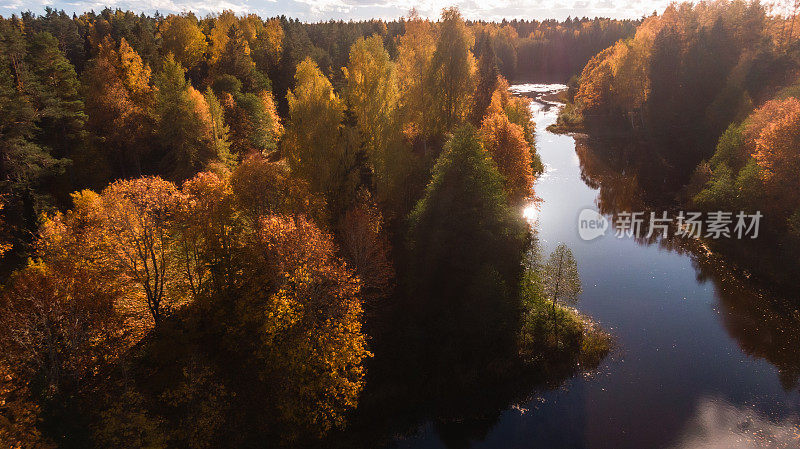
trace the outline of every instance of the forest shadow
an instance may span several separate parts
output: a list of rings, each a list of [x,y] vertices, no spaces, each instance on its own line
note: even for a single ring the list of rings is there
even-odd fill
[[[792,248],[777,245],[773,235],[768,231],[756,240],[703,240],[674,237],[662,238],[656,234],[647,239],[643,234],[635,237],[637,244],[648,246],[655,245],[671,252],[689,256],[699,282],[712,282],[721,311],[720,317],[727,333],[734,338],[744,353],[767,361],[778,369],[781,384],[786,391],[796,391],[800,377],[800,305],[795,288],[797,276]],[[675,202],[676,187],[667,180],[669,171],[660,171],[659,165],[648,162],[648,151],[645,147],[589,137],[576,138],[576,148],[580,161],[582,179],[592,188],[598,189],[597,205],[602,214],[613,216],[620,212],[662,210]]]
[[[438,436],[448,448],[468,448],[471,442],[483,440],[498,422],[502,413],[519,404],[524,404],[543,391],[558,388],[576,375],[596,370],[609,351],[609,347],[587,350],[587,343],[597,336],[585,334],[584,345],[555,348],[542,345],[526,358],[511,352],[466,355],[461,351],[436,343],[437,330],[412,330],[428,342],[428,350],[420,351],[412,341],[404,338],[408,329],[398,327],[384,340],[372,343],[376,357],[369,362],[366,386],[359,405],[343,430],[333,433],[316,447],[344,448],[357,447],[387,447],[393,441],[414,436],[427,426],[433,426]],[[585,317],[570,315],[559,319],[564,321],[577,318],[589,323]],[[601,333],[599,329],[590,328],[583,331]],[[576,313],[570,308],[566,314]]]

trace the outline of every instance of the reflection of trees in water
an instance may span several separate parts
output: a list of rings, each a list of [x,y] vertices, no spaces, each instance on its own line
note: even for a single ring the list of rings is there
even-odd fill
[[[765,359],[778,369],[781,384],[787,391],[797,388],[800,375],[800,310],[789,301],[773,297],[757,288],[725,265],[719,258],[712,255],[703,257],[693,257],[694,264],[699,273],[697,278],[712,281],[719,301],[723,308],[723,324],[730,335],[735,338],[743,351],[748,355]]]
[[[800,378],[800,312],[797,305],[788,299],[774,296],[759,288],[743,274],[725,262],[719,255],[709,252],[706,247],[696,241],[677,238],[665,239],[637,239],[637,243],[649,245],[656,244],[665,249],[690,256],[700,282],[712,281],[721,310],[720,314],[724,326],[729,335],[735,339],[743,352],[752,357],[763,358],[778,369],[781,384],[786,391],[797,389]]]
[[[682,183],[688,175],[667,163],[654,146],[617,138],[601,138],[578,135],[575,139],[577,153],[580,160],[581,176],[586,185],[599,190],[597,204],[601,213],[614,216],[621,211],[645,211],[645,218],[649,218],[649,212],[676,211],[683,205],[691,204]],[[714,250],[725,254],[726,260],[735,261],[753,273],[753,280],[786,296],[796,296],[795,289],[800,272],[800,264],[796,255],[800,248],[800,242],[787,241],[767,219],[762,219],[758,240],[721,239],[709,242]]]
[[[610,161],[600,157],[594,152],[588,139],[584,138],[576,138],[576,151],[579,157],[581,170],[581,179],[591,188],[599,191],[596,203],[599,211],[603,214],[613,214],[618,211],[624,211],[641,210],[642,201],[637,173],[625,173],[613,169]]]
[[[593,189],[599,189],[598,206],[601,213],[608,214],[621,211],[637,211],[644,210],[645,205],[662,207],[674,202],[680,187],[676,182],[675,170],[649,146],[627,140],[615,139],[600,139],[578,134],[575,138],[576,149],[580,162],[582,180]]]
[[[781,383],[786,390],[796,389],[800,380],[800,311],[797,303],[766,292],[755,284],[748,276],[729,264],[700,241],[678,238],[663,239],[656,235],[646,238],[648,212],[664,204],[664,193],[669,193],[668,183],[662,179],[666,174],[640,170],[646,150],[637,151],[635,145],[578,137],[575,142],[583,179],[591,188],[599,189],[597,203],[600,213],[613,216],[620,212],[641,211],[646,212],[642,235],[634,239],[641,245],[657,245],[661,248],[690,257],[700,282],[712,281],[722,311],[721,315],[725,329],[736,340],[742,351],[751,356],[765,359],[778,369]]]
[[[596,366],[579,365],[575,354],[558,358],[542,357],[536,365],[530,366],[517,359],[487,359],[444,365],[433,354],[449,350],[431,337],[429,354],[421,356],[417,348],[403,344],[404,332],[400,330],[397,341],[378,343],[381,347],[373,347],[376,357],[368,368],[368,378],[358,408],[350,419],[346,430],[336,433],[321,443],[320,448],[380,447],[388,445],[395,437],[415,435],[423,425],[432,427],[438,438],[449,448],[467,448],[474,442],[483,440],[499,421],[501,414],[516,405],[528,403],[544,390],[561,387],[565,381],[579,373],[594,370]]]

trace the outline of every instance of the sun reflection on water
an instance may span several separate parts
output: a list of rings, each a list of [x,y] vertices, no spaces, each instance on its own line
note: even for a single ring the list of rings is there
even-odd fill
[[[535,201],[528,204],[523,210],[523,218],[532,223],[537,221],[539,213],[539,204]]]

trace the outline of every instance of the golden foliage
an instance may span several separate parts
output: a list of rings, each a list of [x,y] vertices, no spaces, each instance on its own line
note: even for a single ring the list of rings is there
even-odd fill
[[[180,261],[181,281],[195,299],[211,288],[222,289],[231,281],[232,274],[236,269],[232,264],[230,256],[232,249],[240,245],[242,225],[238,220],[232,189],[225,174],[221,175],[209,172],[202,172],[182,185],[182,194],[184,199],[177,217],[179,225],[177,232],[176,250]]]
[[[262,36],[266,46],[265,50],[268,56],[275,60],[279,58],[283,48],[284,31],[279,18],[268,19],[260,36]]]
[[[576,95],[575,100],[579,113],[585,116],[599,115],[603,113],[609,101],[608,96],[613,78],[612,69],[611,65],[607,60],[613,53],[613,46],[595,55],[587,64],[584,68],[581,74],[581,81],[579,89]]]
[[[361,330],[362,307],[359,298],[360,282],[336,255],[332,239],[307,220],[299,216],[267,216],[261,222],[261,248],[256,248],[251,260],[260,261],[252,266],[259,271],[243,273],[255,281],[255,289],[242,299],[246,301],[243,311],[249,320],[260,322],[261,348],[258,355],[263,361],[262,379],[283,386],[272,399],[281,413],[281,420],[295,428],[318,436],[343,424],[346,411],[355,407],[363,385],[364,368],[362,362],[371,355],[367,349],[365,337]],[[258,285],[275,285],[276,290],[265,298]]]
[[[176,185],[156,177],[144,177],[131,180],[120,180],[113,183],[103,191],[101,195],[103,232],[107,233],[111,248],[111,255],[125,275],[139,286],[146,302],[146,306],[154,322],[158,324],[171,309],[178,304],[178,299],[170,296],[169,291],[177,281],[177,263],[175,254],[171,250],[171,243],[173,238],[175,217],[181,202]]]
[[[165,53],[171,53],[178,62],[184,67],[189,70],[193,68],[203,60],[208,46],[205,36],[199,26],[196,17],[190,13],[186,13],[179,15],[169,15],[159,24],[159,28],[162,40],[162,47]]]
[[[504,186],[509,198],[512,203],[517,204],[532,195],[534,178],[532,168],[532,161],[531,150],[525,138],[522,128],[510,122],[504,113],[492,112],[484,118],[480,132],[484,145],[491,155],[504,179]]]
[[[250,220],[252,224],[256,224],[264,216],[275,214],[302,214],[313,218],[318,222],[325,222],[325,199],[312,193],[307,182],[292,176],[288,166],[285,161],[271,162],[259,156],[253,156],[242,162],[234,171],[231,176],[230,183],[236,199],[237,206]]]
[[[140,145],[151,129],[154,97],[150,81],[151,71],[125,39],[121,39],[118,50],[112,38],[106,37],[100,45],[98,56],[93,60],[84,75],[84,84],[86,95],[86,109],[89,127],[95,130],[98,136],[102,136],[112,152],[116,152],[112,159],[117,162],[124,173],[129,172],[131,165],[135,174],[139,174],[142,154],[146,152],[146,146]]]
[[[330,82],[311,58],[307,58],[297,66],[295,78],[295,89],[288,91],[289,119],[283,148],[292,171],[309,182],[314,192],[325,194],[332,208],[340,206],[355,180],[352,170],[355,155],[351,143],[343,132],[342,123],[344,116],[344,103],[334,91]]]
[[[474,37],[456,7],[443,9],[435,48],[426,77],[426,94],[429,99],[430,114],[426,118],[425,128],[428,136],[439,135],[450,131],[467,120],[473,102],[472,98],[477,80],[477,65],[471,50],[474,44]]]
[[[397,79],[404,81],[399,84],[399,106],[405,128],[405,134],[411,139],[423,131],[426,121],[426,114],[427,90],[424,84],[424,76],[428,71],[436,47],[433,26],[428,20],[424,20],[413,14],[405,24],[405,33],[397,39],[398,52],[397,63]]]
[[[21,379],[37,379],[41,381],[40,396],[51,397],[63,394],[72,394],[86,387],[83,379],[93,375],[99,367],[113,360],[136,340],[126,329],[124,312],[120,307],[128,292],[108,252],[109,244],[98,225],[102,221],[95,208],[99,200],[91,191],[75,195],[76,208],[65,215],[57,214],[44,222],[36,246],[36,258],[25,267],[13,274],[1,296],[0,331],[0,363],[8,367]]]
[[[395,110],[397,106],[397,82],[394,65],[384,47],[382,38],[377,34],[365,39],[360,37],[350,48],[348,67],[343,69],[347,85],[345,95],[349,105],[356,115],[360,131],[367,142],[368,149],[372,158],[381,158],[381,152],[385,151],[396,121]]]
[[[40,407],[32,399],[27,383],[18,379],[4,366],[0,363],[0,416],[0,445],[10,449],[54,449],[56,445],[43,436],[37,427],[40,420]]]
[[[265,121],[266,123],[266,131],[272,140],[275,142],[279,141],[282,137],[285,131],[278,114],[272,93],[268,91],[261,91],[259,94],[259,98],[262,104],[263,109],[267,118]]]
[[[211,20],[212,26],[208,33],[208,38],[210,42],[209,57],[209,62],[211,66],[215,65],[223,54],[225,48],[229,40],[228,33],[231,27],[239,22],[233,11],[226,10]]]
[[[770,199],[770,206],[788,215],[800,207],[800,146],[800,100],[791,97],[784,100],[775,100],[768,102],[754,113],[748,121],[745,130],[745,142],[752,144],[752,155],[760,167],[760,172]]]
[[[509,121],[513,124],[517,125],[522,130],[524,137],[532,151],[535,145],[534,136],[534,124],[530,107],[530,99],[523,97],[511,95],[508,82],[504,77],[498,76],[497,86],[492,94],[491,101],[486,113],[487,116],[493,114],[505,114]]]

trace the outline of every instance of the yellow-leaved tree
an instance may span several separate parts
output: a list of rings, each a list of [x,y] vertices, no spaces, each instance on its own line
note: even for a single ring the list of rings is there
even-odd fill
[[[419,17],[414,9],[405,24],[405,33],[398,38],[397,79],[403,82],[398,84],[399,94],[399,104],[402,120],[403,132],[410,140],[422,134],[424,129],[428,112],[427,102],[429,98],[425,80],[436,46],[432,23]]]
[[[465,122],[469,114],[476,82],[477,65],[471,50],[474,44],[474,37],[455,6],[443,10],[435,49],[427,74],[427,93],[430,97],[430,111],[427,135],[440,135],[453,130],[457,126]]]
[[[190,71],[203,60],[208,47],[205,36],[200,28],[196,17],[191,12],[178,15],[169,15],[158,25],[162,40],[162,48],[165,54],[172,54],[177,62]]]
[[[311,58],[307,58],[297,66],[295,78],[295,88],[288,92],[289,116],[283,148],[292,171],[308,181],[314,191],[325,195],[332,210],[340,210],[352,196],[355,180],[355,153],[350,133],[345,133],[342,123],[344,116],[344,103],[334,91],[330,82]]]
[[[375,165],[377,171],[382,171],[382,161],[390,140],[395,134],[397,99],[397,80],[393,63],[384,47],[381,36],[374,35],[368,38],[359,38],[350,49],[348,66],[343,69],[347,83],[345,97],[350,108],[355,113],[362,138],[366,143],[368,154]]]
[[[754,113],[754,123],[762,123],[762,127],[749,131],[753,138],[753,157],[760,168],[760,172],[768,198],[769,209],[777,212],[783,217],[800,210],[800,152],[800,100],[791,97],[784,100],[774,100],[767,103]],[[760,120],[758,116],[767,116]]]
[[[364,359],[370,356],[361,327],[362,306],[359,297],[360,281],[336,256],[332,238],[301,216],[267,216],[261,221],[260,245],[249,248],[249,262],[243,273],[252,289],[243,291],[239,310],[246,314],[241,320],[254,324],[260,339],[254,355],[261,361],[259,377],[270,386],[270,400],[278,409],[280,422],[293,431],[286,436],[290,440],[322,435],[332,428],[344,425],[345,413],[356,405],[363,386]],[[271,292],[264,291],[263,285],[275,286]]]

